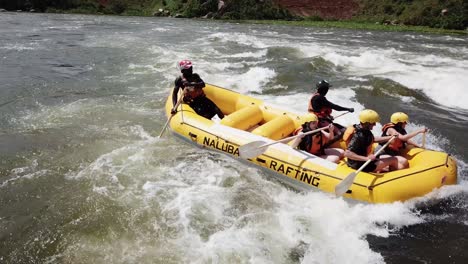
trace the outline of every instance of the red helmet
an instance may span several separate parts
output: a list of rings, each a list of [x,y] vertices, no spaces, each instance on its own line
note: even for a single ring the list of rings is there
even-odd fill
[[[177,65],[177,66],[180,71],[184,70],[189,69],[192,67],[192,62],[188,60],[184,60],[180,61]]]

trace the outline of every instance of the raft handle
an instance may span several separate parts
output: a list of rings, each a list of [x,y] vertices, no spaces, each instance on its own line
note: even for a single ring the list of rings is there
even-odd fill
[[[449,159],[451,155],[449,154],[447,154],[447,156],[445,164],[446,167],[449,167],[449,163],[448,165],[449,162]]]
[[[192,140],[192,141],[196,141],[197,139],[197,135],[190,132],[189,131],[189,135]]]

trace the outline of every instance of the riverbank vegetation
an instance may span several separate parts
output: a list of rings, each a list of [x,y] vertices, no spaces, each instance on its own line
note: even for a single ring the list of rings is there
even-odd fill
[[[468,35],[468,30],[462,30],[450,29],[432,28],[427,26],[423,26],[395,25],[375,22],[377,23],[355,20],[337,21],[315,20],[286,21],[286,20],[245,20],[239,22],[244,23],[267,24],[273,24],[293,26],[311,27],[330,28],[341,28],[346,29],[367,30],[391,31],[400,32],[418,32],[436,34],[445,34]]]
[[[196,18],[200,17],[207,18],[234,20],[275,20],[275,23],[280,23],[310,26],[324,26],[394,30],[411,30],[411,26],[415,26],[414,30],[419,31],[440,32],[440,29],[457,30],[453,32],[460,33],[467,32],[468,22],[468,1],[464,0],[353,0],[360,4],[353,17],[347,20],[331,19],[324,19],[318,14],[308,17],[297,16],[282,8],[277,4],[279,0],[226,0],[222,1],[216,0],[18,0],[14,1],[0,0],[0,7],[9,10],[19,10],[43,12],[55,12],[97,14],[130,15],[147,16],[166,16]],[[426,30],[432,28],[437,30]]]

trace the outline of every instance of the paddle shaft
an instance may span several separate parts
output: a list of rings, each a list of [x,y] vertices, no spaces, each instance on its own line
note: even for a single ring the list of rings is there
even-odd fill
[[[340,114],[333,118],[334,119],[335,119],[342,116],[347,114],[351,112],[348,111],[347,112]]]
[[[291,140],[299,137],[303,137],[307,135],[312,134],[319,131],[324,130],[328,128],[328,126],[320,128],[301,134],[300,134],[279,140],[275,142],[270,143],[260,146],[260,148],[262,148],[278,143],[287,142]],[[350,113],[351,112],[346,112],[339,115],[334,118],[335,119],[346,114]]]
[[[335,187],[335,193],[338,197],[339,196],[343,195],[349,188],[353,183],[355,178],[372,160],[368,159],[357,171],[351,173],[344,179]],[[380,154],[397,136],[393,136],[390,140],[379,149],[374,155],[376,156]]]
[[[166,122],[163,128],[158,137],[159,139],[162,136],[166,129],[170,121],[174,115],[171,113],[171,115]],[[175,106],[172,108],[171,112],[177,108],[182,102],[183,98],[183,94],[181,94],[181,95]]]
[[[291,140],[299,137],[303,137],[307,135],[315,133],[329,128],[328,126],[320,128],[310,131],[300,134],[286,138],[273,142],[265,144],[259,147],[260,148],[264,148],[274,144],[280,143],[287,142]]]
[[[328,126],[310,131],[304,133],[289,137],[273,142],[265,144],[263,144],[259,146],[257,145],[258,141],[249,143],[249,144],[240,147],[240,152],[244,154],[241,156],[251,157],[260,155],[262,153],[262,149],[266,149],[268,146],[279,143],[287,142],[291,140],[299,137],[303,137],[307,135],[315,133],[319,131],[324,130],[329,128],[329,126]],[[346,112],[344,113],[337,116],[338,117],[342,116],[350,112]]]
[[[387,143],[382,146],[374,155],[377,156],[392,142],[396,137],[397,139],[397,136],[393,136],[388,142],[387,140]],[[367,160],[356,172],[356,174],[362,171],[372,160]]]

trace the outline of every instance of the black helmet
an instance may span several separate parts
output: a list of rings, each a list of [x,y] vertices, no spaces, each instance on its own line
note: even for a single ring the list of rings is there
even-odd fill
[[[322,88],[322,89],[324,88],[328,88],[333,86],[329,84],[329,82],[325,80],[322,80],[320,81],[316,84],[317,89]]]
[[[332,87],[332,85],[330,85],[328,81],[324,80],[320,80],[322,81],[319,81],[316,85],[318,93],[325,94],[328,92],[329,87]]]

